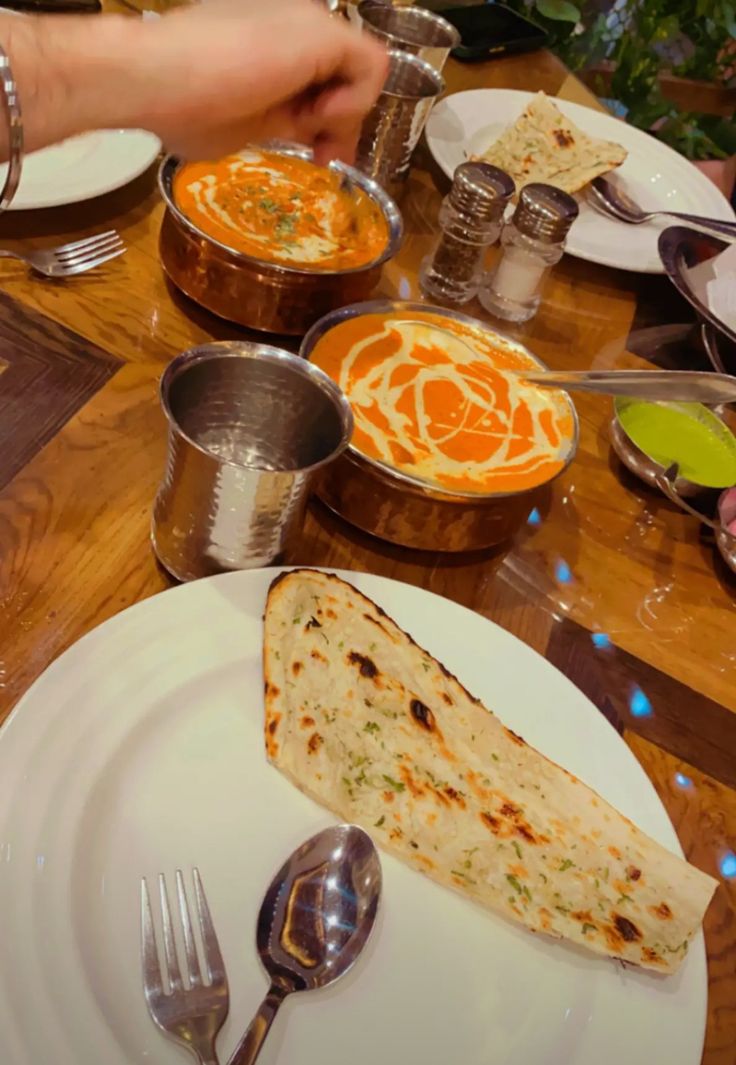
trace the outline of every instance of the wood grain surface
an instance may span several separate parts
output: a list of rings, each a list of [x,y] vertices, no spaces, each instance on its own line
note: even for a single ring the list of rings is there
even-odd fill
[[[315,501],[310,509],[295,561],[378,573],[416,584],[465,604],[512,631],[566,672],[621,732],[655,783],[690,859],[722,881],[705,923],[711,992],[704,1065],[733,1065],[736,1060],[736,882],[721,875],[720,862],[736,848],[736,723],[734,581],[695,522],[623,472],[608,447],[609,400],[577,396],[581,428],[579,456],[513,543],[493,551],[458,556],[402,550],[352,529]],[[11,442],[0,433],[0,472],[9,471],[0,493],[0,720],[31,682],[69,644],[117,611],[170,585],[153,558],[149,542],[150,510],[165,457],[165,425],[157,400],[157,378],[173,355],[204,339],[248,337],[248,333],[202,311],[168,287],[158,262],[157,239],[162,213],[152,170],[124,189],[83,205],[0,217],[0,242],[43,246],[116,227],[129,245],[126,255],[98,272],[61,284],[32,277],[18,264],[0,263],[0,408],[22,341],[47,372],[81,377],[72,398],[55,396],[48,376],[21,394],[22,416],[12,421]],[[538,317],[515,334],[553,368],[646,365],[627,349],[631,329],[655,329],[687,314],[665,281],[614,271],[566,257],[555,271]],[[402,251],[385,269],[379,292],[404,298],[417,297],[416,269],[433,241],[444,182],[421,149],[402,203],[408,233]],[[546,52],[471,66],[448,65],[449,92],[482,85],[538,90],[597,106],[587,90]],[[682,365],[701,357],[685,344]]]

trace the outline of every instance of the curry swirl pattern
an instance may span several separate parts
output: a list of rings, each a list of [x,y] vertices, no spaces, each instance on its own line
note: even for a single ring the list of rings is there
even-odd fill
[[[537,364],[494,334],[439,315],[414,313],[410,319],[392,315],[368,314],[340,323],[321,338],[310,357],[337,381],[350,400],[356,423],[352,445],[365,455],[446,490],[476,493],[516,492],[543,484],[562,470],[574,439],[574,422],[569,401],[562,393],[539,389],[511,373]]]

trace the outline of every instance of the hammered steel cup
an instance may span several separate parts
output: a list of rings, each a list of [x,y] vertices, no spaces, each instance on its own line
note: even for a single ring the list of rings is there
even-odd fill
[[[362,30],[380,40],[390,49],[407,52],[418,56],[437,71],[441,73],[451,50],[459,45],[461,39],[459,31],[442,17],[424,8],[413,7],[397,8],[377,0],[364,0],[358,5],[357,12]]]
[[[169,424],[167,467],[153,507],[152,542],[159,561],[177,580],[190,580],[229,570],[266,566],[284,561],[298,536],[314,473],[345,450],[352,433],[353,421],[349,404],[336,384],[322,371],[297,356],[266,344],[221,342],[196,347],[176,358],[164,372],[160,388],[161,402]]]
[[[392,196],[398,193],[409,172],[412,155],[426,123],[435,100],[445,87],[441,76],[429,63],[407,52],[389,50],[389,71],[379,98],[362,125],[355,167],[370,177]]]

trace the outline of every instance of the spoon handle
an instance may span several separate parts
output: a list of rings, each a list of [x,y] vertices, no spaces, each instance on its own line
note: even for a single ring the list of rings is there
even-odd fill
[[[276,986],[272,985],[245,1033],[228,1061],[228,1065],[254,1065],[258,1057],[276,1014],[288,992]]]
[[[677,212],[662,212],[665,216],[677,219],[690,225],[700,231],[706,232],[736,241],[736,222],[730,222]]]

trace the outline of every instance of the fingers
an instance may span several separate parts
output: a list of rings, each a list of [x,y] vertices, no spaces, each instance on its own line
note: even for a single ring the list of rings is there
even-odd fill
[[[348,51],[339,69],[339,75],[334,74],[329,82],[318,86],[318,91],[309,93],[309,122],[305,122],[306,114],[298,109],[296,113],[301,136],[308,135],[306,125],[312,126],[309,142],[314,148],[316,161],[322,163],[336,158],[349,163],[353,161],[362,123],[379,94],[385,79],[389,59],[383,48],[367,38],[362,39],[369,47]]]

